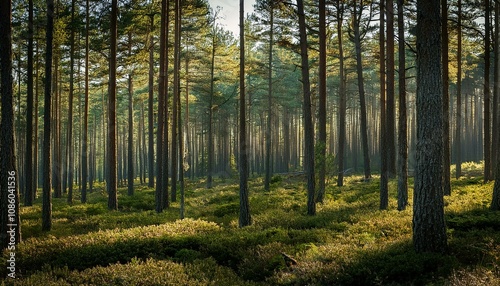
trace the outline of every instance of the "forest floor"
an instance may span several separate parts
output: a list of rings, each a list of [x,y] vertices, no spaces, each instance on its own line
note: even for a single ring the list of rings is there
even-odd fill
[[[67,205],[66,198],[53,199],[53,230],[48,233],[41,232],[41,202],[39,198],[33,207],[21,207],[23,241],[16,250],[16,268],[18,279],[2,279],[1,285],[407,285],[500,285],[500,213],[488,211],[493,183],[483,184],[481,177],[470,175],[452,181],[452,195],[444,199],[449,248],[446,254],[415,254],[412,245],[412,204],[404,211],[396,211],[396,180],[391,181],[389,210],[379,211],[379,181],[377,177],[368,182],[362,182],[360,177],[353,176],[346,179],[344,187],[336,187],[333,182],[327,186],[325,202],[317,205],[317,216],[306,216],[306,191],[300,177],[274,176],[270,192],[264,191],[261,177],[250,180],[250,203],[253,225],[242,229],[238,228],[238,214],[239,204],[237,179],[216,180],[214,188],[207,190],[203,180],[187,182],[186,199],[186,219],[179,221],[179,203],[175,202],[161,214],[154,212],[154,190],[138,184],[133,196],[127,196],[125,188],[119,190],[119,211],[108,211],[104,186],[98,184],[89,197],[87,204],[80,204],[78,196],[72,206]],[[5,278],[7,253],[3,253],[1,273]]]

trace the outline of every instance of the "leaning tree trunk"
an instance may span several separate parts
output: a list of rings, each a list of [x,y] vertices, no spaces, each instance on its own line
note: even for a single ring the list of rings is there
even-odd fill
[[[440,9],[438,1],[430,0],[418,0],[417,5],[417,109],[417,139],[415,184],[414,188],[413,243],[417,253],[428,252],[445,252],[447,244],[446,229],[444,218],[444,207],[442,183],[443,131],[442,84],[441,46]]]

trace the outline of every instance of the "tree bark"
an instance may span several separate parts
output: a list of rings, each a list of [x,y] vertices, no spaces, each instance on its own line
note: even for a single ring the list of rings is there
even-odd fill
[[[318,6],[319,4],[319,48],[320,52],[319,57],[319,120],[319,127],[318,142],[317,144],[320,152],[319,156],[320,160],[318,163],[319,171],[318,177],[319,183],[316,201],[322,203],[324,199],[325,193],[326,160],[326,140],[327,136],[326,131],[326,96],[327,90],[326,86],[327,82],[326,67],[326,0],[320,0]]]
[[[10,0],[0,2],[0,69],[1,79],[0,90],[2,111],[1,115],[0,130],[2,135],[0,141],[0,165],[1,169],[0,178],[0,200],[1,204],[0,219],[0,237],[2,249],[5,249],[12,245],[17,245],[21,240],[21,230],[19,193],[18,178],[16,167],[14,121],[13,88],[12,65],[12,28],[11,19],[12,4]],[[8,211],[13,210],[14,214]],[[11,239],[14,235],[14,240]]]
[[[28,35],[27,58],[27,89],[26,128],[26,144],[24,169],[25,185],[24,202],[25,206],[31,206],[33,203],[33,187],[37,188],[33,179],[34,175],[33,168],[34,167],[33,160],[33,152],[37,152],[33,147],[33,95],[34,91],[33,86],[33,37],[34,33],[33,28],[33,0],[29,0],[28,7]]]
[[[314,142],[314,129],[312,121],[311,104],[311,97],[309,73],[308,44],[303,0],[297,0],[298,11],[300,41],[301,59],[301,67],[303,91],[303,105],[305,148],[304,164],[307,180],[307,211],[308,215],[316,215],[315,190]]]
[[[407,127],[407,117],[406,94],[406,76],[405,53],[404,17],[403,13],[404,9],[404,0],[398,0],[398,38],[399,60],[399,67],[398,71],[399,77],[399,101],[398,144],[398,210],[405,210],[408,204],[408,150]]]
[[[340,80],[339,89],[339,124],[339,137],[338,144],[339,144],[337,157],[338,163],[338,171],[337,186],[343,186],[344,168],[344,164],[346,141],[346,111],[347,107],[346,88],[344,70],[344,60],[343,43],[342,36],[343,14],[344,4],[341,0],[337,0],[337,28],[339,51],[339,76]]]
[[[128,177],[127,175],[128,190],[127,194],[130,196],[134,194],[134,166],[133,145],[134,147],[133,140],[133,128],[134,124],[133,107],[133,91],[134,93],[133,84],[133,77],[132,72],[128,76],[128,99],[129,103],[128,110],[128,154],[127,158],[128,160],[127,167]],[[131,31],[129,31],[129,35],[128,52],[129,58],[132,54],[132,40]]]
[[[492,179],[491,160],[491,134],[490,115],[491,117],[490,106],[491,103],[490,98],[490,43],[490,36],[491,32],[490,23],[491,9],[490,4],[490,0],[484,0],[485,10],[485,39],[484,46],[485,44],[484,57],[484,124],[484,142],[483,140],[484,148],[483,152],[484,164],[484,182],[487,182]]]
[[[394,37],[394,17],[393,0],[387,0],[386,5],[387,25],[386,54],[387,58],[386,73],[386,96],[387,100],[386,105],[386,133],[387,169],[389,178],[393,178],[396,174],[396,158],[395,135],[396,126],[395,125],[395,82]]]
[[[89,35],[89,23],[90,19],[89,0],[86,0],[86,12],[85,53],[85,80],[84,110],[83,133],[81,162],[82,160],[82,179],[81,202],[86,204],[87,198],[87,185],[89,160],[88,159],[88,144],[87,146],[88,138],[88,122],[89,100]],[[90,176],[91,180],[93,179],[93,176]],[[92,183],[89,184],[92,185]]]
[[[150,27],[149,50],[149,66],[148,87],[149,85],[148,94],[148,187],[154,187],[154,127],[153,116],[154,112],[153,108],[154,98],[154,42],[153,34],[154,24],[154,14],[150,14]]]
[[[442,181],[443,133],[442,83],[441,46],[441,35],[440,2],[432,0],[418,0],[417,5],[417,117],[417,133],[416,170],[414,191],[413,224],[413,243],[417,253],[428,252],[445,252],[447,245],[446,228],[444,218],[444,207]]]
[[[385,33],[384,29],[385,25],[385,5],[384,1],[380,1],[380,20],[379,43],[379,50],[380,54],[379,63],[380,89],[380,150],[381,162],[380,195],[380,209],[386,209],[388,206],[388,162],[387,147],[386,140],[387,142],[386,105],[386,95],[385,66]]]
[[[168,177],[168,171],[166,174],[163,169],[163,162],[168,159],[163,154],[167,154],[167,150],[163,150],[164,145],[164,133],[166,122],[165,105],[167,100],[166,75],[168,64],[167,65],[168,50],[167,41],[168,39],[167,30],[169,2],[166,0],[162,0],[162,5],[160,30],[160,65],[158,90],[158,116],[157,139],[157,154],[156,191],[155,196],[156,208],[156,212],[160,213],[169,205],[168,196],[168,185],[164,185],[163,175]],[[166,201],[164,199],[166,195]]]
[[[182,126],[180,86],[180,63],[181,41],[181,7],[180,0],[175,0],[175,34],[174,57],[174,93],[172,139],[172,187],[171,198],[173,202],[176,200],[176,190],[177,170],[178,170],[180,187],[180,218],[183,219],[185,215],[184,196],[184,186],[183,153],[183,143]],[[176,149],[174,144],[177,140],[178,144],[178,149]],[[176,166],[180,167],[177,169]]]
[[[71,5],[71,21],[70,44],[70,63],[69,96],[68,119],[66,150],[65,159],[67,163],[66,166],[65,172],[67,172],[67,178],[65,175],[65,180],[67,180],[68,188],[68,193],[67,202],[72,205],[73,197],[73,175],[74,163],[73,144],[72,140],[73,130],[73,112],[74,78],[74,61],[75,39],[74,23],[75,4],[75,0],[72,0]]]
[[[498,146],[500,139],[499,133],[494,130],[499,130],[500,126],[500,122],[499,111],[500,107],[499,103],[500,93],[500,50],[499,35],[500,23],[499,25],[500,17],[500,4],[496,0],[494,8],[495,9],[494,22],[495,23],[494,30],[494,85],[493,93],[492,120],[492,140],[491,144],[492,162],[492,170],[496,171],[497,165],[498,148],[495,146]]]
[[[51,106],[52,100],[51,96],[52,86],[52,53],[54,21],[54,4],[53,0],[46,0],[47,8],[46,40],[45,69],[45,77],[44,100],[44,125],[42,167],[43,188],[42,211],[42,231],[50,231],[52,224],[52,207],[51,184],[51,160],[50,156],[51,150]],[[0,9],[1,12],[5,9]]]
[[[456,172],[455,176],[457,180],[461,176],[461,172],[462,154],[461,150],[462,142],[461,144],[462,130],[462,110],[461,95],[462,81],[461,77],[462,71],[462,42],[461,19],[462,15],[461,8],[461,0],[458,0],[458,27],[457,31],[458,35],[457,58],[457,102],[456,113],[455,148],[455,156]]]
[[[108,173],[106,185],[108,194],[108,209],[117,210],[118,206],[117,199],[117,139],[116,112],[116,71],[117,65],[116,66],[117,51],[117,21],[118,5],[117,0],[112,0],[111,15],[110,55],[109,64],[109,83],[108,116],[108,150],[107,154],[108,158]]]
[[[272,86],[273,88],[272,80],[273,53],[274,37],[274,7],[272,1],[269,1],[269,10],[270,15],[269,24],[270,25],[269,32],[269,40],[268,63],[268,99],[267,97],[268,102],[266,133],[266,146],[265,169],[265,174],[264,187],[266,191],[269,191],[270,180],[272,171],[271,170],[271,145],[272,141],[271,134],[272,110]]]
[[[240,208],[239,215],[239,227],[244,227],[252,224],[249,206],[248,189],[248,168],[247,149],[246,126],[246,113],[245,106],[246,108],[245,95],[245,46],[244,23],[244,0],[240,0],[240,76],[240,107],[239,114],[240,112],[239,125],[239,174],[240,178],[239,183]]]
[[[356,6],[356,0],[354,8],[354,38],[356,54],[356,66],[357,72],[358,84],[360,103],[360,108],[361,126],[360,130],[362,141],[363,151],[364,173],[365,180],[371,179],[370,160],[368,146],[368,138],[367,123],[366,106],[365,93],[363,72],[361,46],[360,23],[362,15],[361,5],[359,11],[357,11]],[[360,4],[362,5],[362,1]]]
[[[444,118],[443,125],[444,148],[443,161],[443,191],[444,195],[451,195],[450,174],[451,157],[450,144],[450,130],[449,83],[449,71],[448,64],[449,60],[448,51],[449,47],[448,26],[448,7],[447,0],[441,0],[442,37],[442,61],[443,71],[442,75],[443,79],[443,114]]]

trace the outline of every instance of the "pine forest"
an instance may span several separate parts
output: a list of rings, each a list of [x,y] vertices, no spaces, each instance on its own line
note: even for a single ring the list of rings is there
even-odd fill
[[[131,0],[0,0],[0,197],[1,285],[500,285],[500,0]]]

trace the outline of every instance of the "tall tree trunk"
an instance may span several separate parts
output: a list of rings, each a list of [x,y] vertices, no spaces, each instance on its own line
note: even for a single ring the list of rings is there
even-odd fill
[[[180,102],[180,87],[179,85],[180,81],[179,77],[180,59],[179,52],[180,54],[180,41],[179,18],[179,9],[180,3],[176,0],[175,2],[174,13],[175,17],[174,22],[175,27],[174,32],[174,87],[173,85],[174,91],[172,109],[172,138],[171,149],[172,147],[171,156],[171,201],[175,203],[177,195],[177,188],[178,172],[181,172],[178,168],[179,164],[179,160],[182,156],[179,152],[179,146],[178,144],[181,137],[178,132],[179,130],[180,111],[178,102]]]
[[[14,123],[13,88],[12,65],[12,30],[11,17],[12,5],[10,0],[0,1],[0,72],[1,76],[0,83],[0,90],[2,111],[1,115],[0,130],[2,135],[0,141],[0,165],[1,169],[0,178],[0,200],[1,204],[0,219],[0,237],[2,249],[8,248],[14,244],[17,245],[21,240],[21,230],[19,193],[18,178],[16,167]],[[11,211],[14,211],[13,215]]]
[[[65,175],[65,180],[67,179],[69,186],[68,187],[68,193],[67,202],[72,205],[73,197],[73,170],[74,168],[72,135],[73,131],[73,108],[74,86],[74,61],[75,39],[75,34],[74,27],[75,23],[74,19],[75,7],[75,0],[72,0],[71,5],[71,21],[70,44],[70,83],[69,96],[68,119],[66,150],[65,159],[67,163],[66,166],[65,172],[67,172],[67,178]]]
[[[326,130],[326,96],[327,90],[326,86],[327,82],[326,67],[326,0],[320,0],[318,6],[319,4],[319,51],[320,49],[319,65],[319,129],[318,139],[319,155],[320,161],[318,162],[319,172],[319,183],[316,201],[322,203],[324,199],[325,193],[326,160],[326,141],[327,137]]]
[[[396,126],[395,125],[395,84],[394,35],[394,15],[393,0],[387,0],[386,4],[387,26],[387,37],[386,54],[387,58],[386,75],[386,79],[387,83],[386,88],[386,96],[387,100],[386,104],[386,135],[387,155],[388,167],[387,165],[388,175],[390,178],[394,177],[396,173],[396,158],[395,135]]]
[[[128,76],[128,99],[129,103],[128,110],[128,157],[127,155],[128,161],[127,165],[128,179],[127,178],[128,186],[128,195],[130,196],[134,194],[134,165],[133,146],[134,148],[133,139],[133,128],[134,124],[133,107],[133,91],[134,93],[133,84],[133,76],[131,72]],[[132,35],[130,30],[129,32],[128,54],[130,58],[132,54]]]
[[[156,196],[155,195],[156,203],[156,210],[158,213],[169,206],[168,195],[168,184],[164,184],[165,180],[162,180],[164,176],[168,177],[168,172],[162,168],[164,168],[164,162],[167,158],[168,151],[163,149],[165,148],[164,140],[165,130],[167,125],[166,120],[167,116],[165,113],[165,106],[167,103],[167,90],[166,86],[167,82],[168,51],[168,47],[167,43],[168,37],[168,18],[169,2],[166,0],[162,0],[161,24],[160,39],[160,61],[158,101],[158,116],[157,139],[157,169]]]
[[[208,142],[207,146],[208,150],[207,174],[207,187],[208,189],[212,188],[213,164],[214,160],[213,133],[213,111],[214,89],[214,69],[215,63],[216,41],[216,31],[217,30],[213,29],[212,42],[211,66],[210,89],[210,94],[208,110],[209,121],[208,124]]]
[[[304,126],[305,148],[304,164],[307,180],[307,211],[308,215],[315,215],[316,213],[315,193],[314,150],[314,129],[312,121],[311,104],[311,97],[309,73],[308,44],[303,0],[297,0],[298,11],[300,41],[301,59],[302,82],[303,88],[303,106]]]
[[[244,19],[244,0],[240,0],[240,43],[240,79],[239,86],[240,90],[239,131],[239,177],[240,175],[239,184],[240,210],[239,211],[239,227],[249,226],[252,223],[249,206],[248,189],[248,168],[247,149],[246,126],[246,113],[245,106],[246,108],[245,95],[245,50]]]
[[[172,190],[171,194],[173,203],[176,199],[176,190],[177,170],[176,166],[179,166],[178,173],[179,173],[180,193],[180,218],[183,219],[185,215],[184,194],[184,181],[183,158],[183,141],[181,113],[180,78],[180,63],[181,41],[181,5],[180,0],[175,0],[175,27],[174,60],[174,93],[172,139]],[[174,148],[174,143],[177,139],[178,149]],[[176,155],[178,155],[178,161]]]
[[[388,206],[388,162],[387,147],[386,140],[387,142],[386,105],[386,101],[385,60],[385,33],[384,29],[385,23],[385,1],[380,1],[380,20],[379,43],[379,50],[380,54],[379,63],[380,87],[380,150],[381,162],[380,195],[380,209],[386,209]]]
[[[52,53],[54,22],[54,4],[53,0],[47,0],[47,13],[46,36],[45,72],[44,104],[44,126],[42,166],[43,189],[42,210],[42,231],[50,231],[52,224],[52,207],[51,184],[51,160],[50,156],[51,148],[51,106],[52,100],[51,96],[52,86]],[[0,11],[4,11],[4,9],[0,9]],[[2,43],[5,41],[0,41]]]
[[[417,253],[428,252],[445,252],[447,244],[446,229],[444,218],[444,207],[442,181],[443,131],[442,79],[441,75],[442,69],[441,60],[441,39],[440,2],[432,0],[417,0],[417,7],[417,130],[417,158],[414,192],[413,223],[413,243]]]
[[[116,112],[116,76],[117,44],[117,15],[118,5],[117,0],[112,0],[111,15],[111,36],[110,40],[109,79],[109,84],[108,115],[108,150],[107,154],[108,164],[107,168],[108,172],[107,181],[106,185],[108,194],[108,209],[115,210],[118,208],[117,197],[117,139]]]
[[[357,12],[356,5],[356,0],[355,0],[354,13],[355,20],[354,21],[354,36],[356,55],[356,65],[358,81],[358,85],[360,102],[360,107],[361,127],[360,131],[361,135],[363,150],[364,174],[365,180],[371,179],[370,160],[368,146],[368,138],[367,123],[366,106],[365,93],[363,72],[362,61],[361,45],[360,24],[361,19],[362,15],[362,2],[360,2],[360,8]]]
[[[34,121],[34,137],[33,144],[34,142],[33,173],[33,181],[32,188],[33,188],[31,193],[32,197],[32,201],[34,201],[36,197],[37,193],[37,189],[39,185],[39,159],[38,161],[39,155],[38,151],[40,144],[39,145],[38,128],[38,118],[39,96],[38,74],[39,66],[38,67],[39,59],[38,61],[39,56],[38,45],[36,45],[35,70],[35,77],[34,82],[35,80],[35,105],[34,112],[35,110]]]
[[[500,107],[499,103],[500,93],[500,50],[499,35],[500,23],[499,25],[500,17],[500,4],[496,0],[494,8],[495,9],[494,22],[495,23],[494,30],[494,82],[492,114],[493,119],[492,120],[492,141],[491,145],[492,161],[492,170],[496,171],[497,165],[497,157],[499,152],[497,147],[499,143],[500,139],[499,133],[494,130],[500,130],[500,110],[499,112]]]
[[[89,36],[89,23],[90,19],[89,0],[86,0],[86,15],[85,50],[85,73],[84,77],[85,84],[84,107],[83,135],[82,144],[82,152],[81,156],[82,166],[82,179],[81,202],[86,204],[87,198],[87,188],[88,168],[89,164],[87,147],[88,137],[88,123],[89,101]],[[94,176],[89,176],[92,178]]]
[[[404,0],[398,0],[398,34],[399,64],[398,75],[399,73],[399,101],[398,144],[398,187],[398,210],[405,210],[408,204],[408,150],[407,127],[407,117],[406,94],[406,74],[405,55],[404,14],[403,16],[404,8]]]
[[[341,0],[337,0],[337,26],[339,57],[339,76],[340,80],[339,89],[339,117],[338,121],[339,129],[338,144],[339,144],[337,157],[338,161],[338,171],[337,186],[343,186],[344,168],[345,151],[346,141],[346,113],[347,105],[346,90],[344,70],[344,60],[343,45],[342,36],[343,14],[344,4]]]
[[[265,169],[265,181],[264,186],[266,191],[269,191],[270,180],[271,176],[271,146],[272,142],[271,133],[272,111],[272,92],[273,80],[272,76],[273,62],[273,56],[274,34],[274,3],[269,2],[270,15],[269,24],[270,25],[269,32],[269,37],[268,66],[268,104],[267,116],[266,135],[266,146]]]
[[[154,112],[153,108],[154,96],[154,42],[153,34],[154,24],[154,14],[150,14],[150,27],[149,50],[149,61],[148,94],[148,161],[148,187],[154,187],[154,127],[153,116]]]
[[[450,174],[451,156],[450,147],[450,129],[449,84],[449,71],[448,64],[449,60],[448,51],[449,47],[448,30],[448,5],[446,0],[441,0],[442,37],[442,58],[443,74],[442,72],[443,80],[443,114],[444,118],[443,125],[444,148],[443,161],[443,191],[444,195],[451,195]]]
[[[490,19],[491,13],[490,0],[484,0],[485,10],[485,39],[484,62],[485,67],[484,72],[484,142],[483,140],[484,147],[483,153],[484,161],[484,181],[487,182],[492,179],[491,160],[491,143],[490,108],[491,101],[490,100],[490,36],[491,32],[490,25]]]
[[[461,8],[461,0],[458,0],[458,27],[457,31],[458,35],[457,58],[457,96],[456,119],[455,147],[456,179],[457,179],[461,176],[462,150],[461,146],[462,146],[461,140],[462,136],[462,105],[461,101],[462,77],[462,42],[461,19],[462,15]]]
[[[24,202],[25,206],[31,206],[33,203],[33,186],[34,182],[33,178],[34,174],[33,171],[34,167],[33,160],[33,152],[37,152],[37,150],[33,148],[33,95],[34,91],[33,86],[33,38],[34,34],[33,25],[33,0],[29,0],[28,17],[28,36],[27,59],[28,63],[27,70],[27,90],[26,129],[26,146],[25,161],[24,165],[25,169],[24,173],[25,181],[25,185]]]

